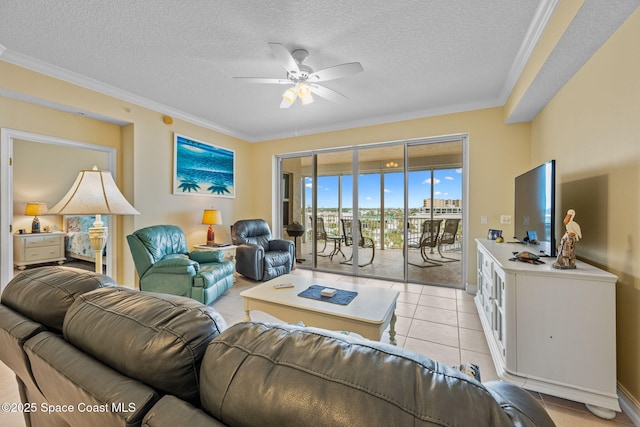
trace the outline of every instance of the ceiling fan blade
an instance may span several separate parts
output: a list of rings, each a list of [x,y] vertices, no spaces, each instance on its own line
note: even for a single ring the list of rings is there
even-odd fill
[[[309,75],[309,82],[315,82],[326,81],[341,78],[364,71],[362,65],[358,62],[353,62],[334,66],[320,70]]]
[[[313,84],[310,84],[311,92],[321,97],[333,102],[341,104],[341,103],[345,103],[349,99],[347,97],[331,89],[321,86]]]
[[[278,43],[274,43],[270,42],[269,45],[273,53],[289,74],[299,74],[300,70],[299,66],[287,48],[283,45]]]
[[[232,77],[237,80],[241,80],[248,83],[273,84],[292,84],[292,81],[288,79],[266,78],[246,77]]]

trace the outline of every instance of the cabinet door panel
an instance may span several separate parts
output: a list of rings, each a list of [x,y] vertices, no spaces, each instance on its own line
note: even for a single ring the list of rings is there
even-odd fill
[[[521,274],[517,276],[517,370],[533,377],[538,377],[591,389],[606,389],[615,390],[616,366],[611,361],[615,361],[615,335],[610,332],[615,330],[615,312],[609,308],[615,307],[615,288],[602,283],[586,280],[569,280],[553,277]],[[595,365],[598,369],[590,369]]]

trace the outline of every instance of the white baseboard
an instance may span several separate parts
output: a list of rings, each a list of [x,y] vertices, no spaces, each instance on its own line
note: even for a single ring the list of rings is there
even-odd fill
[[[477,285],[471,285],[467,283],[465,287],[466,292],[470,294],[475,295],[477,294]]]
[[[640,403],[622,386],[618,382],[618,390],[619,402],[622,410],[630,419],[636,427],[640,427]]]

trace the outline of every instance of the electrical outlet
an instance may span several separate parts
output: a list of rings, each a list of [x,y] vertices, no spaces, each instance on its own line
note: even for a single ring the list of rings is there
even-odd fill
[[[501,215],[501,216],[500,220],[501,224],[511,224],[511,215]]]
[[[488,223],[488,219],[487,216],[481,216],[481,224],[486,224]]]

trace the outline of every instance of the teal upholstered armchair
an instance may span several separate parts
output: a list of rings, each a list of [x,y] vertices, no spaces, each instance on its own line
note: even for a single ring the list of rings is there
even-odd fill
[[[190,297],[204,304],[210,304],[233,285],[235,268],[232,261],[223,261],[223,255],[221,251],[200,251],[188,252],[185,235],[179,227],[171,225],[157,225],[140,229],[127,236],[127,239],[140,280],[140,290],[156,292]]]

